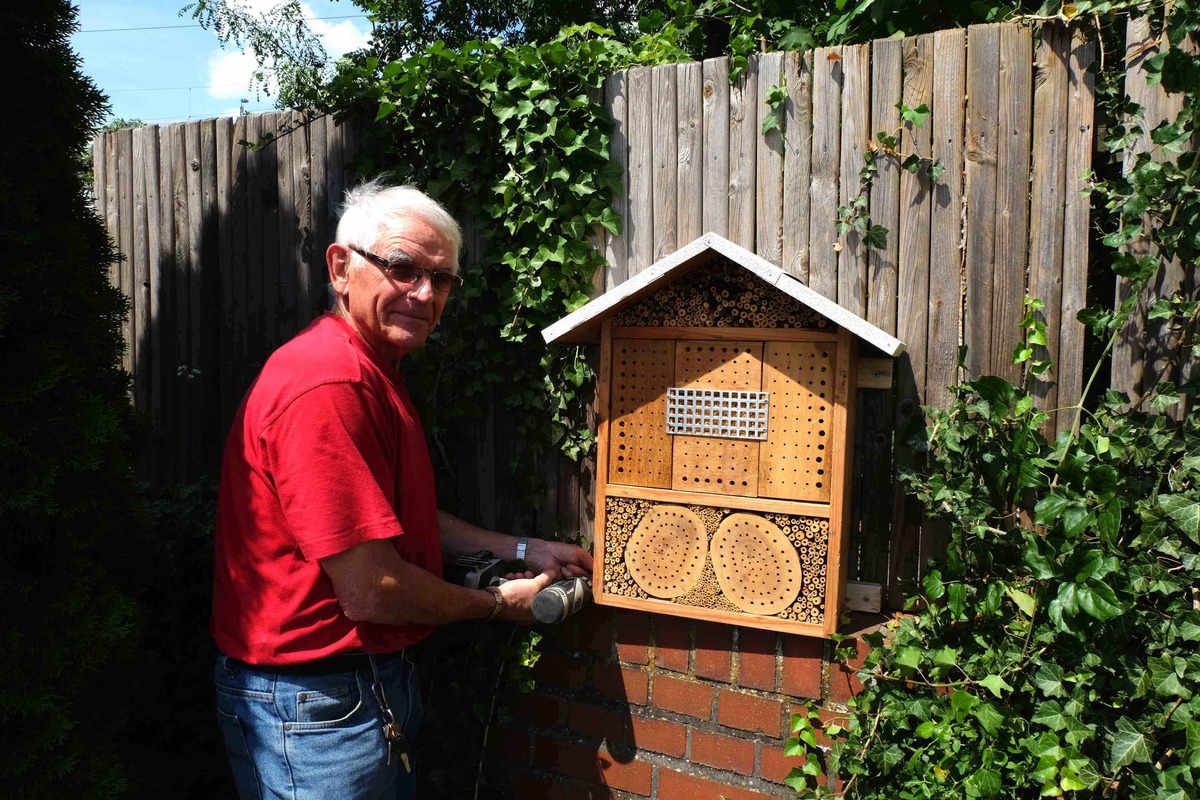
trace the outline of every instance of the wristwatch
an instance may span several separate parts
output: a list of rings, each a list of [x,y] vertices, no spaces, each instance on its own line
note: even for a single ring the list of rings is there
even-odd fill
[[[522,536],[518,539],[516,547],[515,560],[522,561],[525,559],[528,543],[528,537]]]

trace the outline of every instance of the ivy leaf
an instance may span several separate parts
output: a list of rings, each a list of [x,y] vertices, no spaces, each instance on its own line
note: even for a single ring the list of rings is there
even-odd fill
[[[874,224],[869,227],[863,237],[863,244],[869,248],[878,249],[884,249],[887,245],[887,236],[890,230],[882,225]]]
[[[1180,530],[1188,536],[1193,542],[1200,543],[1200,503],[1190,496],[1181,494],[1161,494],[1156,499],[1154,510],[1172,520]]]
[[[793,768],[785,778],[784,782],[799,794],[808,788],[808,780],[804,771],[799,768]]]
[[[1077,595],[1079,606],[1084,612],[1101,621],[1106,621],[1120,615],[1123,610],[1113,590],[1108,584],[1097,581],[1090,581],[1086,584],[1077,586]]]
[[[1001,775],[996,769],[982,769],[969,776],[964,783],[967,798],[994,798],[999,797],[1001,789]]]
[[[811,32],[803,26],[795,25],[788,30],[778,41],[778,49],[783,50],[808,50],[816,47],[817,43]]]
[[[1041,665],[1033,678],[1035,686],[1047,697],[1066,696],[1063,684],[1064,671],[1060,665],[1047,663]]]
[[[965,609],[967,593],[967,587],[963,584],[952,584],[947,587],[947,605],[952,615],[956,618],[961,618]]]
[[[994,736],[1003,724],[1005,720],[1004,715],[992,703],[981,703],[977,708],[973,710],[973,714],[987,734]]]
[[[1149,762],[1151,752],[1149,739],[1126,717],[1121,717],[1116,722],[1117,731],[1113,734],[1109,755],[1109,768],[1114,771],[1135,762]]]
[[[601,213],[598,222],[604,229],[614,236],[620,234],[621,230],[621,217],[610,207],[605,207]]]
[[[978,682],[994,694],[998,698],[1002,698],[1005,691],[1012,691],[1013,687],[1006,682],[1001,676],[994,674],[986,677]]]
[[[935,160],[928,166],[928,173],[931,183],[935,184],[939,183],[940,179],[946,168],[944,163],[939,160]]]
[[[1036,598],[1011,586],[1006,588],[1006,592],[1022,612],[1028,617],[1033,617],[1037,606]]]

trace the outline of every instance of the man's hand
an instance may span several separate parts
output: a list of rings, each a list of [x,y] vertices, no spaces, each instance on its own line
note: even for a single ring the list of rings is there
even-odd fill
[[[538,573],[550,574],[553,580],[577,577],[586,577],[591,574],[593,562],[592,557],[588,552],[573,544],[537,539],[529,539],[524,563],[531,569],[522,573],[511,573],[506,576],[512,578],[531,578]]]
[[[535,622],[532,612],[532,602],[539,592],[549,586],[553,579],[551,574],[544,572],[534,577],[513,579],[499,585],[499,590],[502,600],[501,608],[497,616],[503,620],[527,624],[531,624]]]

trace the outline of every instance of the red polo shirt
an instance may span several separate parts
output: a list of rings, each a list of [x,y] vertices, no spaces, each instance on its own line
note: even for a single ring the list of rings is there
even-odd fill
[[[420,423],[398,372],[381,358],[340,317],[327,313],[275,352],[266,363],[238,410],[223,455],[215,549],[212,633],[222,653],[255,665],[284,666],[349,652],[393,653],[429,634],[430,626],[354,623],[345,616],[319,560],[374,539],[389,539],[403,559],[441,577],[442,563],[432,468]]]

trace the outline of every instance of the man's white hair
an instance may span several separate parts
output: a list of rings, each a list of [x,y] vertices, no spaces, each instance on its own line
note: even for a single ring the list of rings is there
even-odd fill
[[[462,233],[459,225],[440,203],[414,187],[387,185],[379,177],[357,185],[347,191],[336,233],[336,243],[367,248],[385,231],[390,222],[410,217],[417,217],[432,226],[449,241],[453,252],[452,268],[457,272],[459,266],[458,257],[462,244]]]

